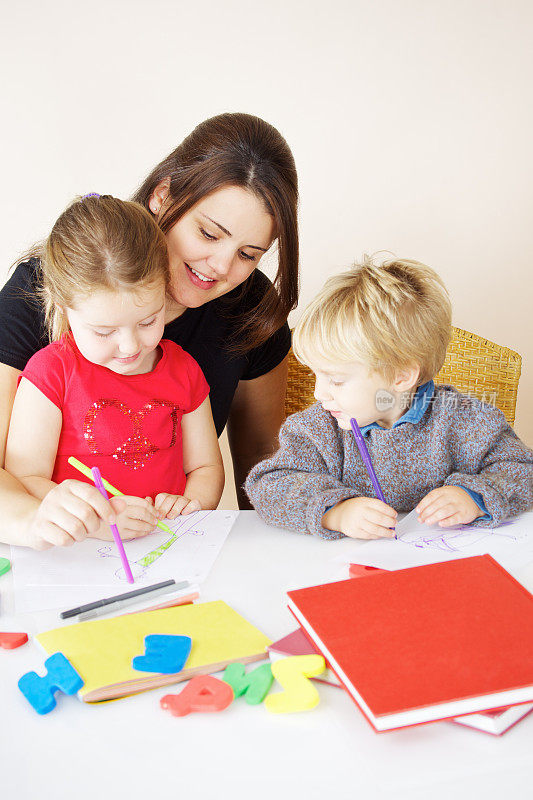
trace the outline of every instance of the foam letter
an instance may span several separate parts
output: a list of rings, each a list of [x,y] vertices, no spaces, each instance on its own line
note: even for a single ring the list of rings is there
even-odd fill
[[[270,664],[261,665],[247,674],[244,665],[237,662],[227,666],[223,675],[223,680],[231,686],[235,697],[245,694],[245,699],[248,704],[258,704],[262,702],[267,694],[273,681],[272,670]]]
[[[165,674],[172,674],[180,672],[183,668],[191,651],[192,641],[190,637],[177,635],[162,635],[154,634],[145,636],[145,655],[133,657],[132,668],[140,671],[157,672]]]
[[[192,712],[213,712],[223,710],[229,706],[233,700],[233,690],[227,683],[209,675],[192,677],[181,693],[165,695],[160,701],[161,708],[168,710],[175,716],[185,716]]]
[[[56,701],[53,692],[57,689],[68,695],[73,695],[84,685],[84,681],[61,652],[56,652],[45,661],[45,666],[48,670],[47,675],[41,677],[34,672],[29,672],[22,676],[18,683],[19,688],[35,710],[40,714],[45,714],[49,712],[55,707]]]
[[[314,708],[319,703],[319,693],[308,678],[321,674],[325,668],[325,659],[319,655],[299,655],[277,660],[272,665],[272,671],[274,676],[282,686],[284,691],[273,694],[267,697],[265,701],[266,708],[271,712],[278,713],[298,712]]]
[[[0,647],[6,649],[14,649],[24,644],[28,641],[28,635],[23,632],[0,632]]]

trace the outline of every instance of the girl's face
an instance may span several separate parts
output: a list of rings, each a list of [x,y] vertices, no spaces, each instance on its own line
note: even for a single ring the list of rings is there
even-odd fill
[[[71,307],[65,309],[70,327],[78,349],[87,360],[123,375],[143,374],[151,371],[159,359],[157,348],[163,333],[165,316],[165,283],[156,283],[137,290],[97,290],[86,296],[79,296]]]
[[[226,186],[206,196],[179,220],[167,234],[171,278],[168,291],[176,306],[169,308],[169,318],[185,309],[198,307],[230,291],[247,279],[271,244],[274,236],[274,220],[267,212],[261,200],[249,191],[240,187]]]

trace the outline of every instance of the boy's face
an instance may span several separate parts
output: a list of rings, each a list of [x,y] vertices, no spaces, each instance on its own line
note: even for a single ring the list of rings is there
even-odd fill
[[[385,427],[389,427],[404,413],[398,410],[398,396],[382,376],[374,372],[370,372],[367,366],[360,362],[331,362],[317,358],[309,366],[315,374],[316,381],[314,395],[318,402],[335,417],[340,428],[350,431],[350,419],[354,417],[360,427],[376,422]]]

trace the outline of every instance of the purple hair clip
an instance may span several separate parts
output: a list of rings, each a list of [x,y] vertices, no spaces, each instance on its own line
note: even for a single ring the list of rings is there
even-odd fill
[[[83,195],[81,199],[82,201],[90,197],[95,197],[100,198],[101,196],[100,194],[95,192],[91,192],[84,195]]]

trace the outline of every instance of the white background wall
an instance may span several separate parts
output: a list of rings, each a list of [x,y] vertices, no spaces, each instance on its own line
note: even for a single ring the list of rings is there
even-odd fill
[[[94,190],[127,197],[154,164],[169,152],[201,119],[226,110],[241,110],[260,115],[278,127],[291,145],[297,162],[301,185],[302,307],[328,276],[364,253],[384,249],[428,263],[441,272],[452,294],[455,323],[519,351],[524,359],[515,430],[533,446],[533,349],[531,256],[533,249],[531,214],[532,157],[531,150],[533,62],[531,40],[533,5],[527,0],[275,0],[255,4],[241,0],[206,0],[186,3],[176,0],[95,0],[86,2],[22,0],[3,5],[0,62],[2,81],[1,213],[2,225],[0,279],[22,250],[44,234],[72,196]]]

